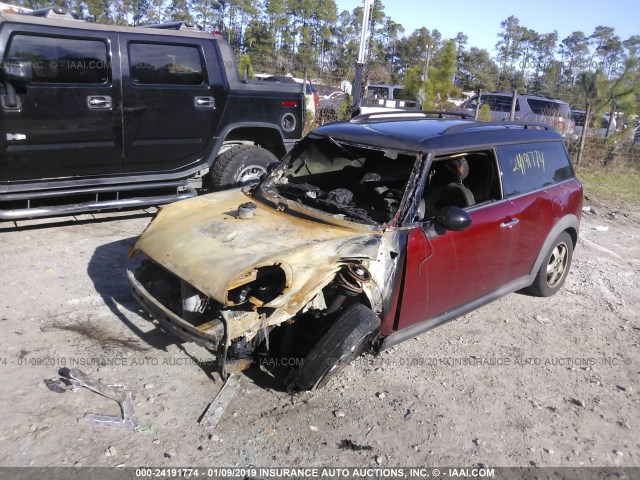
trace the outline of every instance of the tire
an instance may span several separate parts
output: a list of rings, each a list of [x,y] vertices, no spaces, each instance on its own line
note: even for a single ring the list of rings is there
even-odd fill
[[[210,188],[214,190],[218,190],[237,187],[256,182],[265,176],[270,166],[278,163],[278,159],[269,151],[256,145],[247,145],[243,144],[232,147],[217,157],[210,171]]]
[[[361,304],[354,304],[345,310],[330,328],[316,343],[304,359],[302,365],[294,372],[292,380],[288,382],[288,390],[312,390],[323,386],[338,373],[353,359],[357,357],[369,348],[372,340],[376,337],[380,327],[380,319],[368,308]]]
[[[550,249],[546,254],[534,281],[526,290],[535,296],[546,297],[553,295],[561,288],[565,281],[569,271],[572,259],[573,247],[573,241],[571,237],[567,232],[563,232],[557,238]]]

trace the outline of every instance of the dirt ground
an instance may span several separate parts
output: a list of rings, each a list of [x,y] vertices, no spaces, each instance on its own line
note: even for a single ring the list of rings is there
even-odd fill
[[[351,364],[322,390],[291,395],[270,388],[271,378],[256,367],[241,376],[241,387],[216,427],[208,430],[197,422],[223,384],[208,364],[209,353],[159,331],[141,315],[126,286],[127,250],[151,218],[151,211],[89,215],[48,220],[0,223],[0,279],[1,375],[3,387],[0,396],[0,466],[336,466],[638,466],[640,457],[640,308],[640,208],[593,204],[596,213],[585,214],[571,272],[563,291],[547,300],[514,293],[473,313],[395,347],[377,357],[365,356]],[[54,392],[44,384],[63,366],[73,366],[108,384],[124,384],[132,391],[134,409],[142,426],[138,431],[79,423],[85,413],[118,414],[118,404],[87,390]]]

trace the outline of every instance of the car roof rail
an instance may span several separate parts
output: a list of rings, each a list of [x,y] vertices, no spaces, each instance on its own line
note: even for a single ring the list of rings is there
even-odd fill
[[[177,22],[171,22],[167,23],[157,24],[144,25],[145,28],[151,28],[173,30],[190,31],[194,31],[201,32],[202,30],[195,22],[189,21],[181,21]]]
[[[48,7],[37,9],[36,10],[19,12],[20,15],[27,15],[35,17],[40,17],[50,19],[57,19],[76,20],[80,20],[77,14],[70,12],[67,8],[58,6],[54,6],[52,7]]]
[[[477,121],[475,122],[463,123],[451,126],[444,130],[441,134],[445,135],[459,133],[465,130],[469,129],[489,127],[517,127],[521,129],[552,130],[550,126],[542,123],[536,122],[512,121],[497,121],[487,122]]]
[[[459,117],[463,119],[472,119],[474,115],[464,112],[443,111],[435,110],[406,110],[402,111],[376,112],[358,115],[350,120],[350,123],[360,124],[361,123],[366,123],[368,120],[377,118],[386,119],[390,117],[396,117],[391,120],[416,119],[423,119],[432,116],[437,116],[437,118],[445,118],[445,116],[450,116]]]

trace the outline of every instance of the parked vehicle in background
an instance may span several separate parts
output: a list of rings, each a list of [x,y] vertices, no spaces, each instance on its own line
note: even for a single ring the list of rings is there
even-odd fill
[[[596,136],[604,139],[607,135],[607,131],[609,131],[609,135],[613,135],[616,131],[617,127],[617,123],[615,117],[612,120],[610,114],[602,114],[599,118],[593,114],[586,132],[587,136]],[[575,125],[573,138],[578,140],[581,136],[584,129],[586,118],[586,110],[572,109],[572,115]],[[610,129],[609,127],[610,118],[612,122]]]
[[[571,108],[569,104],[561,100],[548,97],[530,94],[517,94],[514,120],[520,120],[528,122],[538,122],[552,126],[564,137],[570,137],[574,130],[574,124],[571,113]],[[481,95],[480,105],[489,105],[491,120],[496,121],[509,120],[511,109],[513,94],[506,92],[488,92]],[[462,111],[473,114],[476,109],[478,99],[477,95],[462,103],[460,107]]]
[[[403,95],[403,91],[404,87],[402,85],[392,84],[371,84],[367,87],[365,97],[370,97],[388,99],[404,99]]]
[[[131,253],[143,257],[139,267],[127,273],[134,298],[165,331],[214,351],[220,375],[247,368],[254,362],[294,367],[279,373],[289,389],[312,389],[321,386],[366,349],[383,350],[478,308],[506,294],[525,288],[534,295],[549,296],[557,292],[567,277],[578,236],[583,197],[581,184],[576,178],[561,136],[549,126],[538,124],[485,124],[445,112],[387,112],[365,115],[319,127],[302,140],[260,184],[194,198],[163,208],[135,243]]]
[[[298,86],[242,81],[232,48],[221,35],[202,32],[193,24],[184,22],[148,27],[123,27],[78,21],[63,8],[55,7],[24,14],[0,14],[0,50],[3,54],[0,91],[0,219],[28,218],[87,211],[161,204],[197,195],[191,179],[201,178],[212,189],[228,188],[259,180],[303,134],[303,96]]]
[[[420,110],[422,106],[419,102],[414,99],[405,99],[403,86],[394,84],[372,84],[367,87],[365,96],[361,101],[361,105],[358,114],[367,114],[379,112]]]
[[[319,123],[322,124],[338,120],[344,104],[348,97],[347,93],[340,91],[335,91],[324,98],[321,98],[319,104],[318,115]]]

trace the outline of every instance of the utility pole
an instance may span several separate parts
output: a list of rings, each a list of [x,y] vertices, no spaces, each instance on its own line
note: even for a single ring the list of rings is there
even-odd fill
[[[358,58],[355,67],[355,78],[353,96],[353,104],[351,108],[352,115],[356,114],[360,108],[363,91],[363,72],[365,60],[367,39],[368,39],[369,28],[371,9],[375,0],[364,0],[363,19]]]

